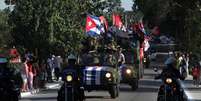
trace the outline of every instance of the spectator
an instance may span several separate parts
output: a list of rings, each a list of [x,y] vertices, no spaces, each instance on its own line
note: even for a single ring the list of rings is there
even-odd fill
[[[198,88],[199,87],[200,79],[200,68],[199,64],[197,64],[193,67],[192,71],[193,79],[194,86],[195,84]]]
[[[23,64],[21,71],[21,75],[23,80],[22,88],[22,92],[24,92],[28,91],[28,66],[26,66],[28,61],[25,59],[22,60]]]
[[[52,78],[52,72],[53,66],[52,68],[53,64],[52,59],[49,57],[48,56],[47,63],[47,76],[48,74],[47,80],[48,82],[52,82],[53,81]]]
[[[45,86],[46,81],[47,79],[46,80],[47,76],[47,68],[46,70],[47,65],[43,59],[42,62],[40,64],[40,70],[39,74],[40,78],[39,76],[40,81],[39,86],[40,88],[44,88]]]
[[[37,59],[34,59],[33,64],[32,63],[33,67],[32,65],[34,74],[33,81],[33,86],[35,90],[34,89],[34,93],[40,92],[39,91],[39,83],[40,71],[40,67],[39,67]]]
[[[33,69],[32,58],[31,56],[28,56],[26,65],[25,65],[27,69],[28,67],[28,82],[29,88],[31,91],[31,93],[34,93],[33,82],[34,77],[36,72],[34,68]]]

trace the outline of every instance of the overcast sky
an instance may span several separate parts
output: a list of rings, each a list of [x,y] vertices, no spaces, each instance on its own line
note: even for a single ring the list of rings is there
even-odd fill
[[[127,10],[131,10],[132,8],[133,2],[132,1],[134,0],[121,0],[122,2],[122,7],[126,8],[124,9]],[[4,2],[4,0],[0,0],[0,9],[4,9],[6,6]]]

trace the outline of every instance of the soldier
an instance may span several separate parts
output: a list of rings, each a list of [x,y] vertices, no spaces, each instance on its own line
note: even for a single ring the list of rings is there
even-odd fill
[[[115,58],[114,54],[116,50],[115,46],[110,43],[107,48],[107,52],[105,53],[107,53],[104,58],[104,64],[107,65],[115,65],[116,63],[116,56]]]
[[[123,49],[120,47],[119,46],[117,52],[118,66],[120,66],[125,63],[125,56],[122,52]]]

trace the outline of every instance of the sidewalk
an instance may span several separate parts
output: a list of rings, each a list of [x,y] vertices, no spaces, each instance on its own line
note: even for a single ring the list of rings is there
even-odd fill
[[[188,96],[189,101],[201,101],[201,84],[199,87],[195,87],[195,85],[193,85],[193,80],[192,82],[193,78],[191,75],[187,77],[185,81],[182,82],[182,86],[184,87],[186,95]]]
[[[57,89],[60,87],[60,82],[54,82],[52,83],[48,83],[45,85],[45,89]],[[38,93],[32,94],[30,93],[32,92],[22,92],[21,95],[22,98],[25,97],[31,96],[36,94]],[[45,90],[43,89],[42,88],[39,92],[42,90]]]

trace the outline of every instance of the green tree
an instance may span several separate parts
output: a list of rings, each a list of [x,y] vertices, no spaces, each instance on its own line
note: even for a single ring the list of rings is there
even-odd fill
[[[27,48],[33,51],[37,50],[40,56],[50,52],[55,53],[56,51],[65,53],[73,51],[74,52],[79,52],[81,48],[81,42],[85,37],[84,33],[85,19],[87,14],[91,14],[99,16],[108,11],[110,4],[115,5],[111,7],[119,7],[115,1],[121,1],[119,0],[108,1],[92,0],[30,0],[26,1],[22,0],[17,0],[13,11],[10,17],[11,23],[13,27],[12,32],[12,37],[14,38],[13,45],[19,46]]]
[[[36,54],[43,57],[43,54],[41,53],[46,53],[44,52],[38,52],[41,51],[45,51],[45,49],[47,54],[48,53],[47,51],[49,47],[50,41],[49,39],[50,35],[49,36],[50,30],[50,16],[51,14],[49,8],[49,2],[48,2],[45,0],[31,0],[27,1],[21,0],[17,0],[15,5],[14,10],[13,10],[9,20],[11,21],[11,25],[13,26],[12,32],[12,36],[14,40],[13,43],[13,45],[23,47],[29,49],[34,52],[40,54]]]
[[[6,45],[7,46],[9,46],[11,41],[12,41],[12,38],[10,34],[10,30],[11,28],[8,23],[8,20],[10,12],[9,9],[3,9],[5,10],[0,10],[0,47],[2,47]]]
[[[151,27],[151,28],[156,25],[160,26],[162,34],[163,33],[169,33],[176,38],[181,47],[180,48],[181,50],[190,51],[195,51],[200,50],[200,46],[199,45],[200,41],[199,40],[201,34],[199,34],[200,32],[201,22],[200,18],[201,10],[200,11],[201,5],[201,1],[199,0],[195,0],[191,1],[187,0],[161,0],[132,0],[135,2],[133,6],[133,10],[138,12],[142,12],[144,15],[144,19],[148,22]]]

